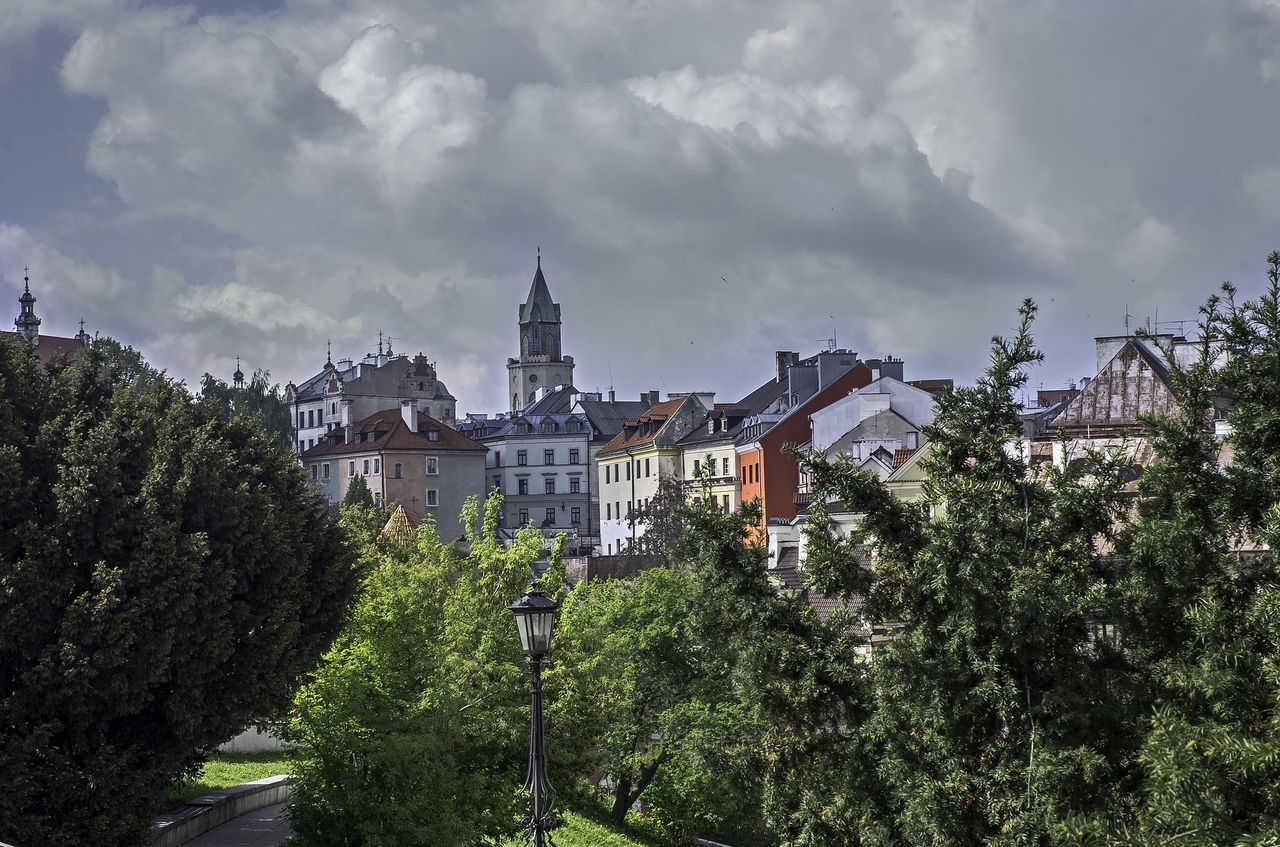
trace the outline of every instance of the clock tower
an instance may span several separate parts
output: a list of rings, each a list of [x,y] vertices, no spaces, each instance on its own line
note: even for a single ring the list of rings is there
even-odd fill
[[[574,364],[573,358],[562,354],[560,305],[552,301],[542,270],[539,250],[536,272],[527,299],[519,308],[520,355],[518,359],[510,358],[507,365],[509,373],[508,392],[512,398],[511,411],[518,411],[526,406],[539,388],[572,384]]]

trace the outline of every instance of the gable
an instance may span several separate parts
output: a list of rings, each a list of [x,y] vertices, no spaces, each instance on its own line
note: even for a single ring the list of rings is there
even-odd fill
[[[1080,390],[1048,424],[1049,433],[1059,429],[1070,431],[1086,430],[1093,434],[1101,435],[1111,431],[1141,428],[1140,418],[1145,415],[1167,413],[1175,407],[1175,399],[1169,385],[1167,367],[1131,340],[1123,345],[1091,381]]]

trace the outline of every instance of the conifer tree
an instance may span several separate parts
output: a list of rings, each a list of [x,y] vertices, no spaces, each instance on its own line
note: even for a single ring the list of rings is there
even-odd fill
[[[354,559],[342,535],[289,457],[249,418],[222,419],[194,401],[186,391],[113,342],[96,341],[74,358],[40,371],[29,351],[0,342],[0,840],[28,845],[139,844],[166,786],[252,720],[279,715],[299,680],[335,634],[354,590]]]

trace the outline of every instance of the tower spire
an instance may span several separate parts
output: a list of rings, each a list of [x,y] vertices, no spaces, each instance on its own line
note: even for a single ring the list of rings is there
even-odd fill
[[[239,355],[236,356],[236,369],[233,375],[233,383],[235,388],[244,388],[244,375],[241,369],[241,360]]]
[[[34,312],[35,297],[31,294],[29,284],[29,267],[24,266],[24,293],[19,297],[20,311],[14,322],[17,333],[24,337],[28,342],[34,345],[39,343],[39,327],[42,321]]]
[[[326,344],[326,368],[329,369],[333,368],[333,365],[331,355],[331,339],[327,339]]]

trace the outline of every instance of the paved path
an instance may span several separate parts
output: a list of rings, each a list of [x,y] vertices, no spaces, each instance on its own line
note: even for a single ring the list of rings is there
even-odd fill
[[[284,813],[285,804],[281,803],[250,812],[233,819],[186,843],[183,847],[280,847],[289,835],[290,831]]]

